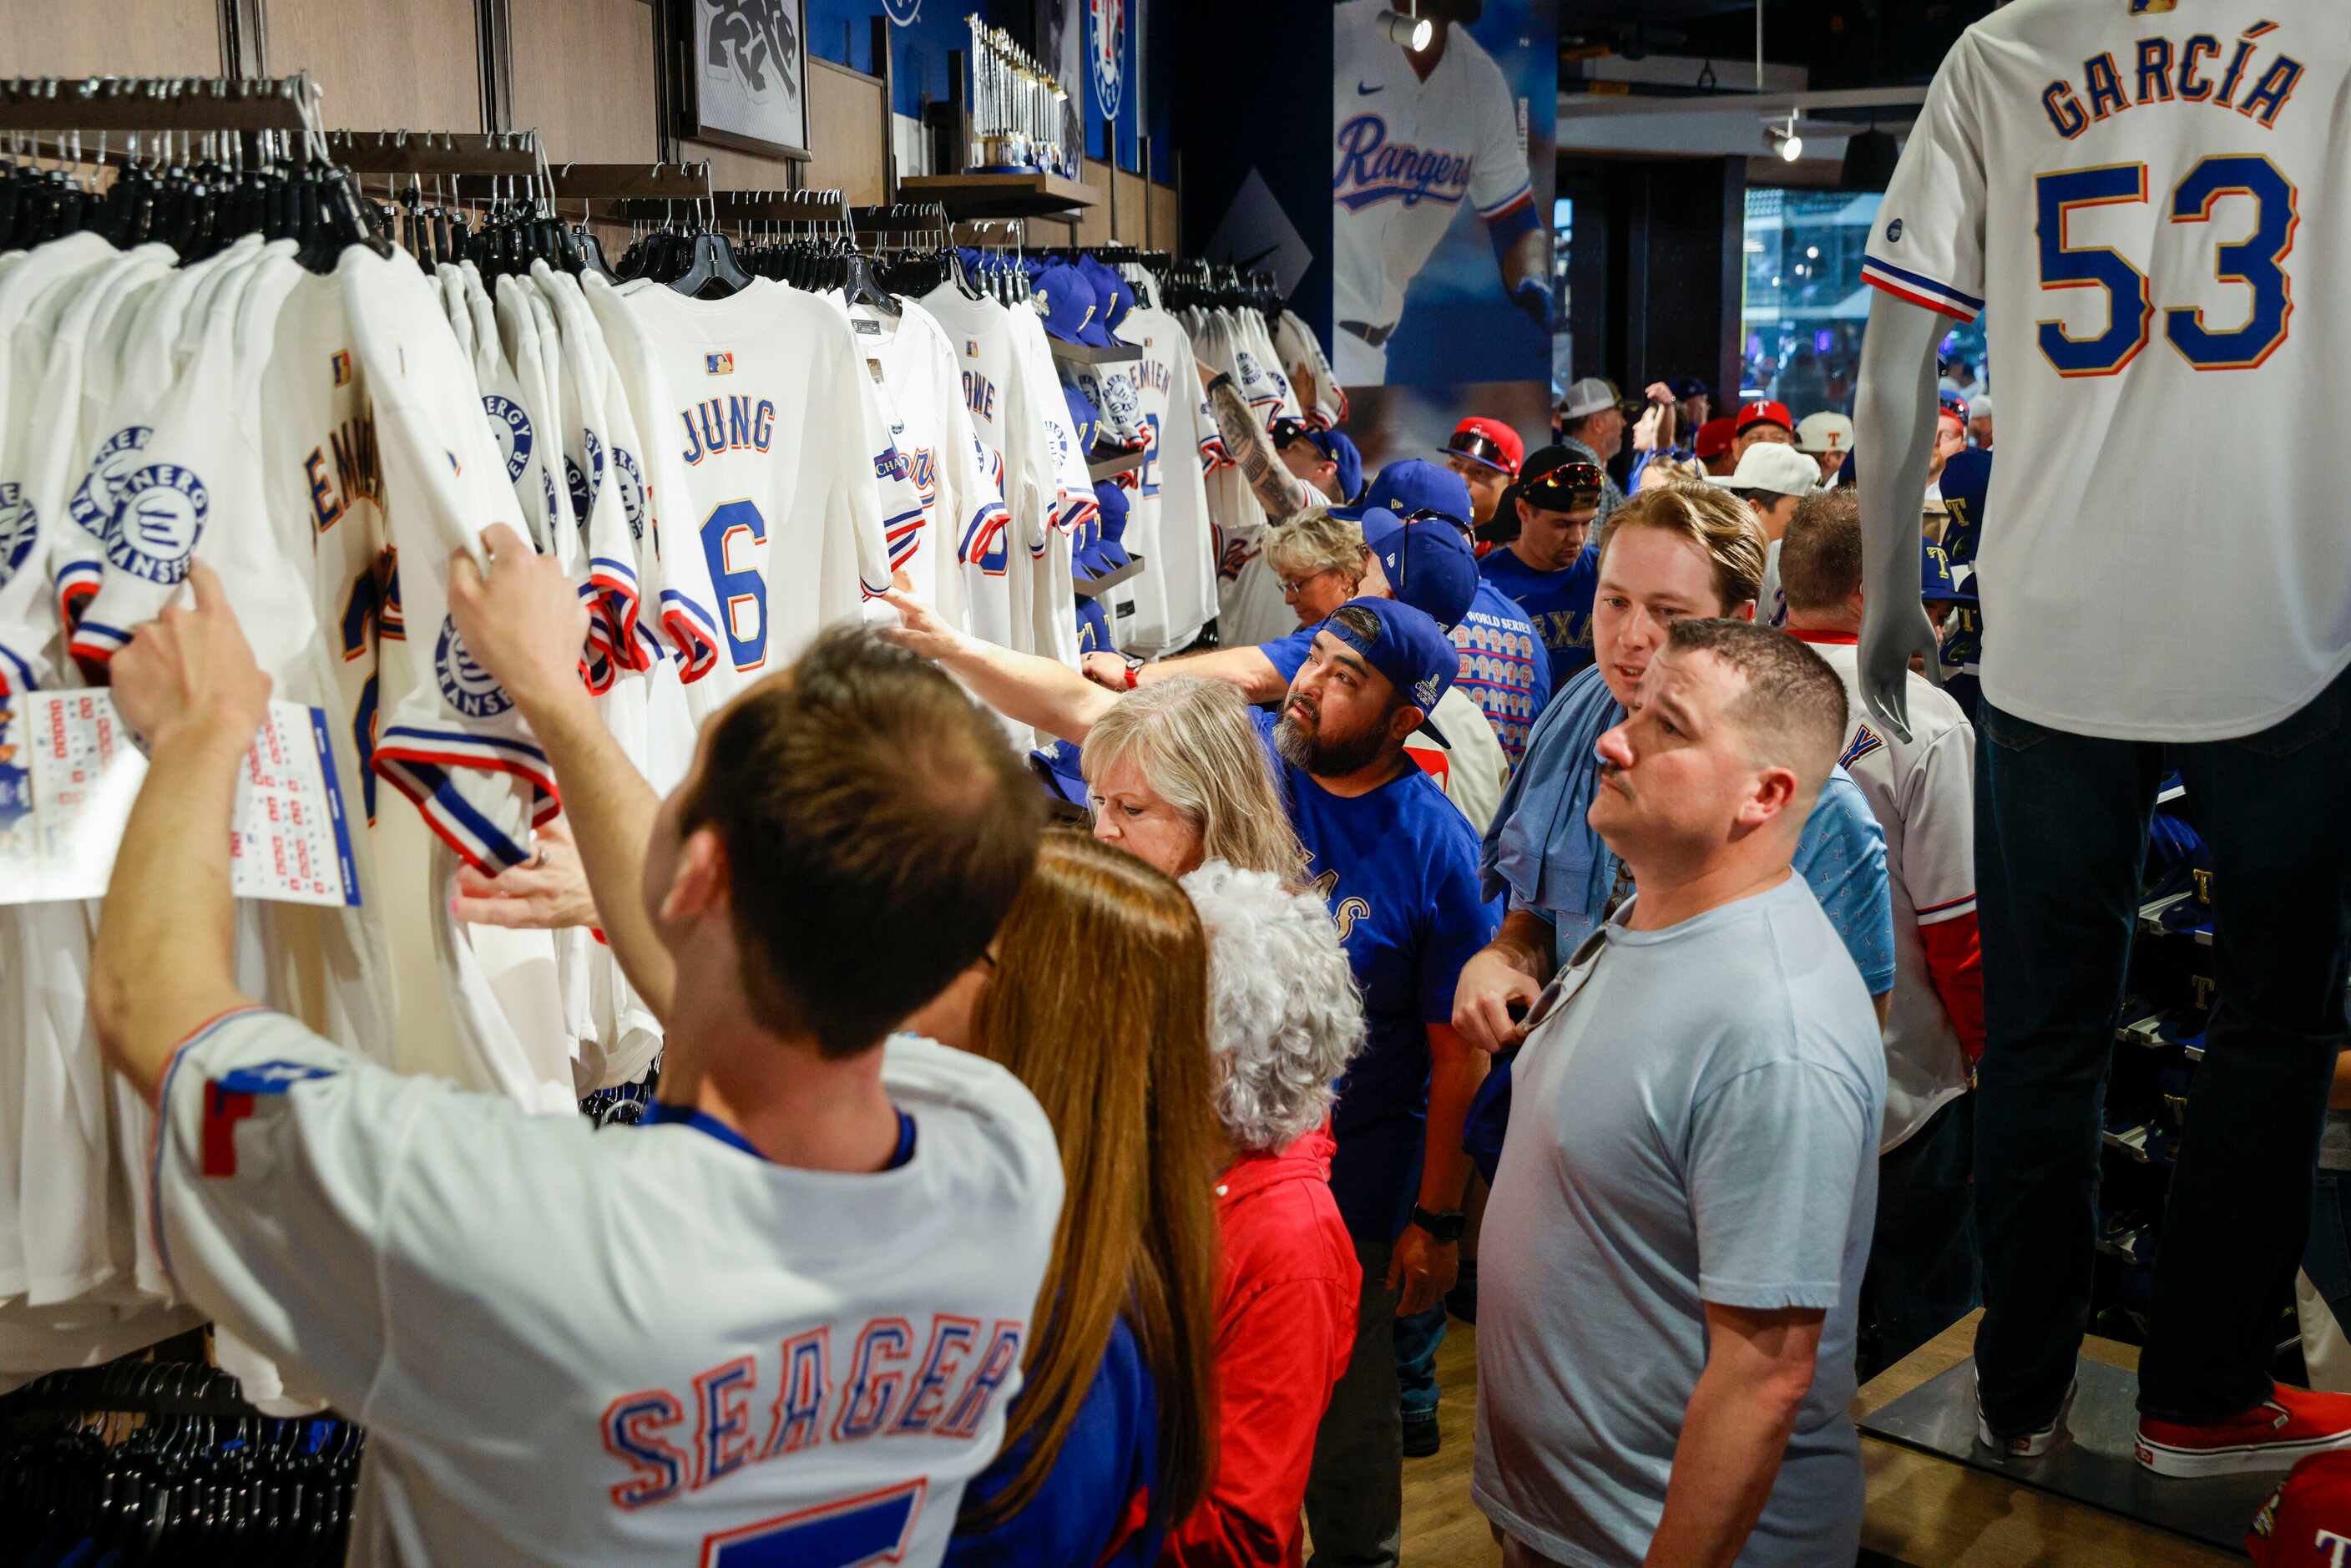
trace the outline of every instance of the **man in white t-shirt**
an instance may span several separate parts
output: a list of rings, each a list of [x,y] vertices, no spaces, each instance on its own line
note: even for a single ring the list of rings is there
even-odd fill
[[[569,1562],[940,1561],[963,1486],[998,1450],[1063,1190],[1051,1130],[1030,1095],[997,1066],[890,1030],[986,952],[1034,859],[1035,795],[990,721],[943,676],[859,630],[823,632],[789,670],[749,686],[705,724],[692,773],[665,802],[631,768],[575,673],[586,612],[560,565],[502,524],[487,529],[488,577],[461,550],[450,567],[449,608],[487,684],[521,710],[554,766],[611,948],[668,1037],[661,1103],[625,1136],[381,1069],[251,1003],[232,977],[228,824],[238,776],[270,691],[209,568],[192,567],[195,605],[145,623],[112,661],[115,701],[152,757],[101,918],[92,1008],[108,1061],[158,1108],[151,1198],[165,1262],[186,1298],[312,1383],[371,1433],[350,1552],[352,1563]]]
[[[1961,1318],[1977,1304],[1977,1270],[1969,1207],[1972,1139],[1971,1067],[1983,1050],[1982,977],[1976,910],[1974,849],[1974,733],[1957,702],[1919,674],[1910,676],[1910,735],[1898,736],[1874,717],[1861,702],[1855,643],[1864,611],[1859,497],[1850,488],[1809,497],[1797,508],[1780,551],[1788,632],[1814,648],[1847,687],[1848,725],[1841,758],[1885,831],[1896,973],[1883,1030],[1887,1066],[1886,1117],[1879,1145],[1879,1200],[1869,1267],[1863,1287],[1858,1375],[1865,1382]]]

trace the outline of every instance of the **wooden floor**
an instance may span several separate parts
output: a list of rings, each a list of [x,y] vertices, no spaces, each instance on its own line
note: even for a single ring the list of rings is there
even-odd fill
[[[2130,1564],[2134,1568],[2201,1568],[2243,1563],[2243,1559],[1956,1464],[1865,1437],[1861,1446],[1868,1492],[1864,1563],[1924,1568],[2068,1568],[2076,1564]],[[1436,1457],[1405,1461],[1402,1561],[1409,1568],[1491,1568],[1501,1561],[1487,1522],[1469,1498],[1474,1451],[1475,1329],[1457,1320],[1451,1323],[1438,1356],[1442,1448]],[[1864,1387],[1854,1404],[1856,1416],[1877,1408],[1955,1365],[1972,1351],[1976,1313]],[[2095,1337],[2085,1343],[2085,1357],[2135,1369],[2137,1349]]]
[[[1502,1560],[1486,1519],[1471,1500],[1476,1386],[1475,1327],[1452,1319],[1438,1354],[1440,1452],[1428,1458],[1404,1461],[1402,1563],[1412,1568],[1491,1568]]]

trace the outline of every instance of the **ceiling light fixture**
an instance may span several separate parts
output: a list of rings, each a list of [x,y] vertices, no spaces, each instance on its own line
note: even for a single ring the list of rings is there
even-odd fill
[[[1389,40],[1412,52],[1419,52],[1427,48],[1433,37],[1433,25],[1430,20],[1408,12],[1401,12],[1391,8],[1383,10],[1379,17],[1380,25]],[[1417,0],[1406,0],[1416,9]]]

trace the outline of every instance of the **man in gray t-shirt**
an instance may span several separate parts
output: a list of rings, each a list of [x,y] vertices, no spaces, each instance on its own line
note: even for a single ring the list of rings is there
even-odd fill
[[[1514,1105],[1481,1240],[1480,1384],[1475,1499],[1510,1540],[1506,1562],[1599,1564],[1656,1561],[1808,1565],[1853,1560],[1865,1503],[1856,1437],[1848,1417],[1856,1308],[1875,1209],[1876,1148],[1886,1097],[1884,1054],[1868,994],[1844,946],[1789,862],[1797,832],[1835,757],[1845,722],[1844,689],[1833,671],[1804,645],[1741,622],[1682,622],[1647,674],[1630,716],[1599,743],[1604,770],[1590,821],[1633,871],[1641,894],[1585,944],[1544,995],[1516,1066]]]

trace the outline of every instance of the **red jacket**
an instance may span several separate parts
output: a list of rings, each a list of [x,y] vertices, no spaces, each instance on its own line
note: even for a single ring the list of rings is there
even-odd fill
[[[1206,1500],[1168,1536],[1161,1562],[1190,1568],[1300,1564],[1302,1503],[1317,1428],[1353,1350],[1361,1275],[1354,1250],[1328,1185],[1333,1142],[1326,1125],[1275,1154],[1243,1156],[1225,1172],[1217,1189],[1223,1260],[1214,1371],[1218,1404],[1217,1470]]]

